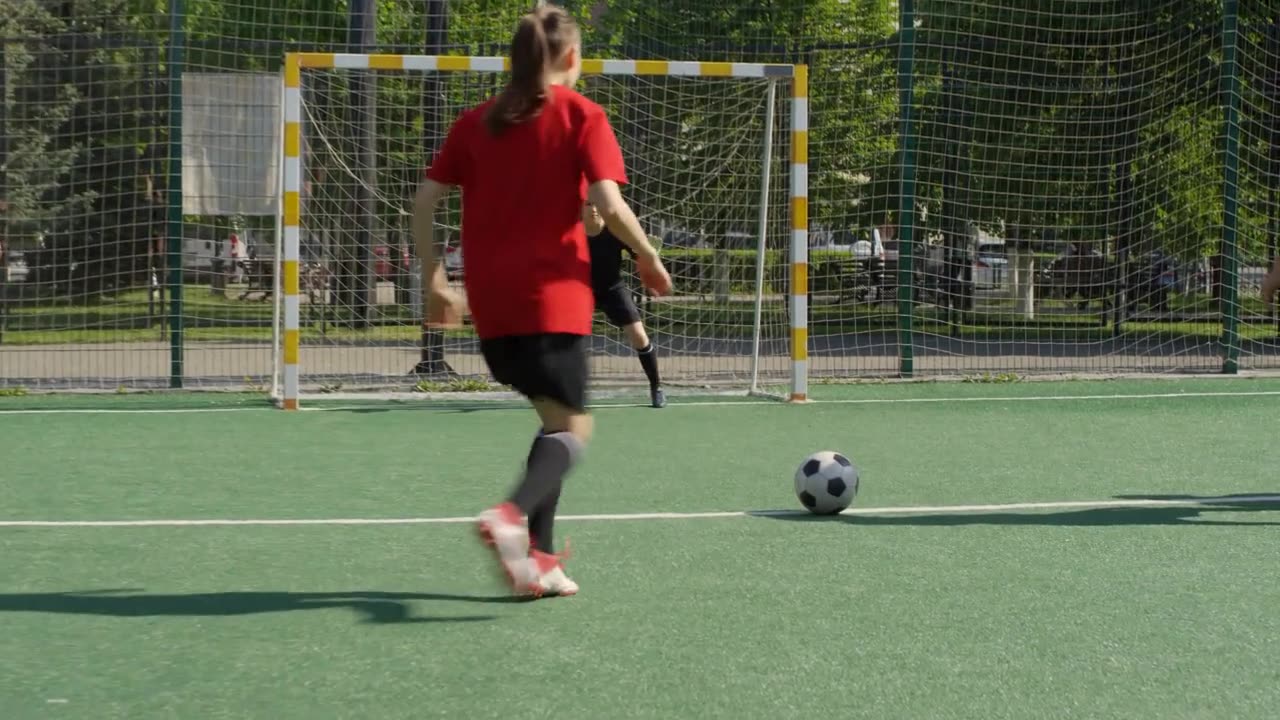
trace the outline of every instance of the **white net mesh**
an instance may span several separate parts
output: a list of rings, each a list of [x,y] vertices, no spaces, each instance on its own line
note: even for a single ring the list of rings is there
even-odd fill
[[[843,378],[913,372],[918,377],[949,376],[1218,372],[1238,354],[1242,368],[1275,366],[1275,324],[1266,314],[1258,289],[1274,254],[1275,116],[1275,5],[1241,2],[1238,20],[1219,2],[1158,2],[1128,6],[1087,0],[1034,7],[1004,1],[917,0],[909,54],[897,38],[814,52],[809,61],[814,79],[814,236],[829,241],[811,254],[813,376]],[[901,243],[900,182],[905,156],[913,170],[914,243]],[[890,99],[901,81],[913,83],[912,124],[904,134],[902,106]],[[896,78],[885,70],[903,54],[912,57],[911,72]],[[1242,102],[1238,119],[1227,120],[1229,99]],[[842,261],[856,242],[865,261]],[[1232,180],[1226,168],[1238,160],[1240,173]],[[899,280],[912,284],[909,293],[899,293]],[[871,236],[876,227],[885,231],[879,244]]]
[[[588,57],[805,63],[810,71],[809,371],[814,379],[996,375],[1030,377],[1280,368],[1280,333],[1260,290],[1280,276],[1276,258],[1280,224],[1280,28],[1275,0],[1154,0],[1148,3],[971,1],[742,3],[725,0],[565,0],[579,18]],[[354,3],[299,3],[280,0],[168,3],[173,16],[134,3],[17,1],[0,19],[4,35],[0,151],[0,386],[28,388],[261,390],[272,378],[275,210],[263,190],[274,163],[258,161],[278,130],[267,94],[288,51],[334,51],[489,56],[504,53],[524,4],[381,0],[359,43]],[[424,161],[458,110],[496,88],[501,76],[388,72],[377,77],[373,152],[357,153],[360,102],[350,94],[353,72],[309,73],[308,109],[327,134],[309,133],[308,257],[302,370],[311,387],[404,385],[422,356],[411,310],[414,275],[393,262],[407,246],[401,212]],[[750,362],[753,267],[745,251],[669,247],[699,241],[709,245],[755,232],[757,176],[765,79],[616,78],[586,81],[584,88],[610,106],[637,182],[629,192],[678,272],[682,296],[645,307],[673,381],[738,384]],[[783,364],[784,182],[773,182],[768,202],[770,249],[762,307],[762,369],[774,378]],[[600,379],[616,383],[639,378],[619,334],[602,324],[595,338]],[[773,175],[785,174],[788,90],[780,80]],[[484,378],[463,337],[449,337],[445,355],[460,374]],[[914,208],[914,261],[903,274],[903,206]],[[916,183],[903,198],[902,169],[909,156]],[[909,126],[900,90],[912,84]]]
[[[606,108],[623,150],[631,182],[623,192],[662,253],[677,289],[671,298],[645,298],[629,261],[624,261],[624,282],[632,289],[658,356],[663,381],[670,386],[708,386],[725,390],[783,390],[791,374],[788,296],[790,87],[787,79],[630,75],[587,76],[580,90]],[[302,78],[301,343],[299,374],[303,394],[481,388],[490,380],[471,329],[423,335],[420,331],[420,277],[409,231],[409,207],[424,166],[458,114],[500,91],[504,73],[337,70],[305,69]],[[598,388],[623,387],[645,381],[638,359],[623,334],[598,314],[592,345],[593,378]],[[446,270],[460,289],[465,272],[458,246],[459,201],[456,193],[437,215],[438,231],[446,235]],[[762,234],[766,253],[757,253]]]

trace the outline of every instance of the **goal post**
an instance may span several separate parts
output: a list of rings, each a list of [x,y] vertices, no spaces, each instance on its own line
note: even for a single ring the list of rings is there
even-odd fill
[[[284,61],[278,266],[279,303],[275,332],[273,397],[280,407],[293,410],[310,398],[401,396],[443,389],[486,389],[488,376],[470,329],[422,335],[420,273],[410,254],[408,208],[425,164],[458,114],[499,90],[510,61],[500,57],[319,53],[289,53]],[[804,65],[583,59],[584,93],[605,107],[621,143],[632,182],[624,191],[651,236],[659,240],[677,289],[673,298],[641,299],[642,318],[659,355],[664,384],[671,388],[741,392],[803,403],[808,395],[808,72]],[[598,323],[592,346],[593,389],[638,385],[639,365],[620,330]],[[466,273],[457,246],[457,197],[438,214],[437,226],[447,239],[446,266],[453,282]],[[428,343],[447,360],[448,375],[414,375]],[[369,125],[375,124],[376,153],[368,149]],[[373,94],[372,103],[353,100],[359,90]],[[627,283],[638,293],[633,268],[627,266]],[[357,87],[351,80],[357,75],[374,79]],[[362,200],[372,197],[376,206],[371,214]]]

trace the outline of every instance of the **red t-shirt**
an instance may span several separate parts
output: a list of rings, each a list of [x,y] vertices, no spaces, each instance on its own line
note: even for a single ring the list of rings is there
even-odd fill
[[[467,297],[476,331],[480,339],[544,333],[591,334],[594,303],[590,282],[590,259],[581,215],[587,184],[603,180],[627,182],[621,150],[602,107],[570,89],[553,85],[538,117],[509,128],[495,138],[485,126],[484,117],[491,100],[463,114],[454,125],[425,175],[440,183],[461,186],[462,204],[461,240]]]

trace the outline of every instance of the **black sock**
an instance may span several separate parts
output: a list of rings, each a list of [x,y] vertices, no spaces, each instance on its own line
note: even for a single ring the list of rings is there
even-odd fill
[[[658,370],[656,350],[651,342],[646,347],[636,350],[638,357],[645,374],[649,381],[651,388],[657,388],[660,384],[660,378]]]
[[[509,499],[527,516],[532,515],[553,498],[558,498],[565,477],[582,452],[583,443],[570,432],[558,432],[539,436],[533,441],[528,458],[527,466],[522,480]],[[551,508],[554,514],[554,503]]]
[[[560,494],[558,487],[556,492],[540,504],[533,512],[528,515],[528,525],[533,549],[550,554],[554,553],[553,539],[555,514]],[[529,458],[533,457],[533,449],[531,445]],[[545,433],[540,430],[537,437],[542,437]]]
[[[557,491],[545,500],[528,518],[528,524],[532,546],[536,550],[550,554],[554,554],[553,536],[555,516],[560,496],[560,488],[557,486]]]

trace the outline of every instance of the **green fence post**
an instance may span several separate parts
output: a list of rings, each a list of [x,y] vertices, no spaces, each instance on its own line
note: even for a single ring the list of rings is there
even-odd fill
[[[914,334],[913,329],[914,297],[914,231],[915,195],[915,140],[912,119],[914,80],[913,74],[915,22],[913,0],[899,0],[900,24],[898,49],[900,138],[901,150],[900,204],[898,216],[899,259],[897,271],[898,299],[898,343],[900,364],[899,373],[903,378],[912,377],[914,370]]]
[[[183,240],[182,116],[182,78],[185,61],[185,17],[184,0],[169,0],[170,31],[167,64],[169,91],[168,182],[167,255],[169,295],[170,368],[169,387],[180,389],[183,385],[183,260],[182,256]]]
[[[1223,202],[1223,221],[1221,279],[1222,347],[1224,354],[1222,373],[1235,374],[1238,370],[1238,361],[1240,349],[1239,330],[1238,214],[1238,194],[1240,127],[1239,122],[1240,100],[1237,58],[1238,34],[1238,0],[1225,0],[1223,12],[1223,41],[1222,86],[1226,95]]]

